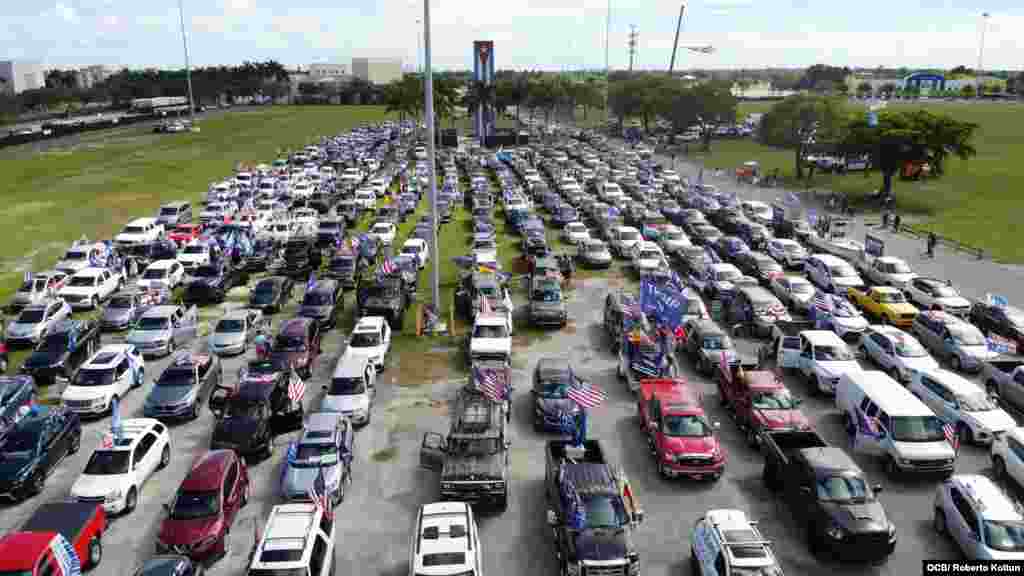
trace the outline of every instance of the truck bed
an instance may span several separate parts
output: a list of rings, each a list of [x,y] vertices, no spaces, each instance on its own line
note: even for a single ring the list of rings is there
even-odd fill
[[[600,464],[605,464],[606,462],[600,443],[596,440],[586,440],[584,443],[584,453],[582,458],[576,458],[571,461],[575,463]],[[549,463],[556,466],[566,459],[566,448],[572,446],[572,440],[552,440],[547,442],[547,454]]]
[[[773,337],[780,335],[786,337],[794,337],[799,336],[800,332],[814,329],[814,323],[809,321],[778,321],[774,324],[773,333]]]
[[[79,534],[89,523],[97,511],[98,505],[94,503],[74,502],[53,502],[40,505],[35,512],[25,523],[21,528],[21,531],[34,532],[55,532],[60,534],[73,545],[76,544]]]
[[[799,450],[808,448],[825,447],[830,446],[816,431],[767,431],[763,433],[764,440],[763,444],[768,456],[787,463],[790,455]]]

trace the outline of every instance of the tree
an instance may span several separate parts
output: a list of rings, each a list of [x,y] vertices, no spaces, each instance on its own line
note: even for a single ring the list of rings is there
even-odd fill
[[[960,93],[963,97],[968,98],[973,98],[976,94],[976,90],[974,84],[965,84],[960,88]]]
[[[818,91],[829,91],[833,89],[835,85],[845,83],[846,78],[851,71],[847,68],[841,68],[820,64],[816,64],[807,69],[797,85],[797,89],[813,90]]]
[[[865,97],[869,95],[873,92],[873,87],[871,83],[866,81],[860,82],[857,87],[857,92],[858,96]]]
[[[951,154],[965,160],[978,153],[971,141],[979,125],[960,121],[946,114],[935,114],[926,110],[897,110],[888,109],[877,112],[877,125],[872,126],[867,117],[862,115],[849,122],[842,145],[845,149],[871,153],[883,175],[882,198],[892,196],[892,178],[906,162],[931,160],[937,174],[943,173],[943,159]]]
[[[898,87],[895,83],[889,82],[884,84],[879,88],[878,92],[886,97],[891,97]]]
[[[722,122],[732,123],[736,120],[737,100],[731,91],[731,85],[725,82],[708,82],[689,87],[684,87],[678,83],[660,86],[667,95],[668,101],[664,114],[671,122],[674,132],[679,132],[695,125],[700,129],[704,150],[710,150],[714,124]]]
[[[949,71],[948,76],[953,77],[973,76],[973,71],[969,68],[963,65],[959,65]]]
[[[795,173],[797,178],[803,178],[803,159],[809,146],[815,144],[835,142],[842,138],[849,115],[843,100],[832,97],[798,94],[789,97],[775,105],[762,118],[760,134],[762,141],[767,144],[792,149],[795,155]]]

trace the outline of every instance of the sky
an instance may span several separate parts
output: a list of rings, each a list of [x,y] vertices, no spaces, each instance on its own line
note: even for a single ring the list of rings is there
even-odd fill
[[[975,68],[983,54],[982,69],[1024,69],[1024,4],[1018,0],[986,0],[982,3],[951,0],[861,0],[857,2],[813,2],[809,0],[692,0],[687,3],[680,39],[680,47],[713,46],[711,55],[681,49],[676,68],[795,68],[820,63],[849,67]],[[421,66],[423,0],[182,0],[192,65],[236,64],[246,60],[276,60],[290,66],[321,62],[349,64],[354,56],[400,58],[409,69]],[[101,64],[117,67],[183,67],[184,55],[176,0],[48,0],[21,2],[0,2],[0,18],[6,30],[0,37],[0,58],[38,61],[49,67],[65,68]],[[604,68],[608,0],[431,0],[432,64],[437,69],[470,69],[472,40],[494,40],[494,59],[499,69],[571,70]],[[632,25],[639,32],[635,66],[641,69],[667,69],[680,5],[677,0],[611,0],[610,66],[619,69],[629,66],[628,37]],[[984,28],[984,51],[979,49]]]

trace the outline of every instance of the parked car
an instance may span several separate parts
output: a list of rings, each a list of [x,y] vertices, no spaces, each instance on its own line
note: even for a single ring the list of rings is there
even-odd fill
[[[384,370],[390,352],[391,336],[391,328],[384,318],[379,316],[366,316],[359,319],[351,334],[345,352],[345,356],[364,357],[371,361],[375,369],[378,373]]]
[[[611,266],[613,258],[604,241],[592,238],[580,243],[578,249],[577,258],[584,267],[605,269]]]
[[[100,564],[103,554],[102,537],[107,528],[107,517],[102,507],[95,503],[58,501],[39,505],[28,519],[17,530],[12,531],[0,538],[0,569],[7,573],[23,575],[42,576],[47,574],[68,576],[69,572],[59,571],[55,550],[65,550],[69,544],[80,568],[93,569]]]
[[[188,311],[177,305],[159,305],[147,309],[140,317],[126,337],[127,342],[136,346],[141,353],[148,357],[171,355],[179,345],[196,336],[197,332],[197,313],[194,307]]]
[[[912,330],[922,344],[926,347],[940,360],[949,362],[954,371],[973,372],[981,372],[985,362],[996,358],[999,354],[989,348],[986,338],[978,328],[947,312],[929,311],[917,315],[912,325]]]
[[[969,318],[971,323],[978,327],[986,335],[995,334],[1016,343],[1018,350],[1024,351],[1024,311],[1011,306],[1000,306],[987,302],[976,302],[972,307]]]
[[[770,284],[772,291],[783,303],[796,312],[806,313],[814,305],[815,287],[807,280],[801,276],[778,275],[773,277]]]
[[[170,297],[170,293],[162,291],[144,291],[136,289],[125,289],[114,294],[103,308],[100,317],[101,328],[105,330],[116,331],[129,329],[134,325],[146,310],[153,306],[164,302]]]
[[[999,407],[997,398],[990,397],[985,390],[972,382],[953,372],[938,368],[916,371],[909,382],[909,388],[913,394],[919,398],[943,421],[953,427],[962,444],[991,444],[995,438],[1017,426],[1012,416]]]
[[[195,354],[188,351],[183,351],[178,353],[171,362],[154,382],[143,404],[143,413],[146,418],[167,419],[188,419],[193,420],[198,417],[204,399],[223,383],[223,367],[218,356],[207,354]]]
[[[1024,518],[1014,498],[1010,496],[990,478],[979,474],[957,474],[937,486],[935,491],[933,526],[938,534],[950,537],[968,560],[1024,560],[1024,544],[1018,530]]]
[[[768,575],[782,575],[780,564],[774,553],[771,543],[761,534],[756,521],[750,520],[744,511],[728,509],[718,509],[709,511],[698,519],[690,536],[690,554],[693,576],[725,576],[747,572]],[[738,549],[744,550],[743,557],[733,551]]]
[[[322,411],[343,413],[354,425],[364,425],[370,422],[373,404],[376,393],[376,370],[372,362],[366,357],[344,354],[339,359],[329,385],[323,386],[324,395],[320,407]]]
[[[166,515],[162,521],[157,536],[156,548],[158,554],[173,552],[184,553],[196,562],[221,557],[228,553],[230,532],[242,508],[246,506],[251,490],[249,474],[244,461],[232,450],[211,450],[194,462],[179,487],[171,503],[165,505]]]
[[[115,399],[123,399],[131,390],[143,386],[145,374],[145,367],[142,355],[135,346],[128,344],[107,344],[81,366],[71,381],[61,394],[61,401],[64,406],[82,416],[100,416],[112,411]]]
[[[283,322],[280,326],[271,348],[271,359],[284,366],[288,366],[296,370],[301,377],[308,378],[312,375],[313,368],[321,352],[321,334],[317,323],[310,318],[293,318]]]
[[[71,317],[72,309],[63,299],[57,298],[43,304],[31,305],[24,308],[15,319],[8,323],[4,336],[8,346],[34,346],[39,342],[51,327]]]
[[[316,479],[322,474],[324,481],[324,494],[335,506],[343,501],[347,486],[351,481],[351,466],[353,458],[354,431],[347,417],[337,412],[315,412],[308,416],[298,440],[290,444],[287,459],[282,473],[280,491],[284,500],[307,500]]]
[[[181,263],[176,260],[159,260],[150,264],[140,275],[135,284],[140,288],[146,289],[159,287],[172,290],[177,287],[183,282],[185,270]]]
[[[967,318],[971,311],[971,302],[959,294],[956,288],[949,282],[927,277],[915,276],[903,287],[909,300],[924,310],[930,310],[937,306],[942,310],[962,318]]]
[[[768,241],[766,245],[766,250],[769,255],[785,267],[793,269],[801,269],[807,257],[807,253],[803,246],[794,240],[782,238],[776,238]]]
[[[640,381],[640,392],[637,404],[642,429],[647,438],[647,442],[660,474],[665,478],[687,477],[696,480],[707,479],[716,482],[724,472],[728,456],[715,432],[721,425],[717,422],[709,422],[702,406],[698,393],[682,378],[670,379],[645,379]]]
[[[48,406],[35,406],[7,432],[0,447],[0,494],[12,500],[19,501],[43,492],[47,478],[67,456],[75,454],[80,447],[82,430],[78,415],[62,407]]]
[[[243,354],[247,352],[249,342],[254,339],[258,332],[267,326],[261,310],[250,308],[243,308],[229,311],[216,322],[209,337],[209,347],[212,352],[221,356]]]
[[[338,305],[342,300],[343,289],[339,281],[330,279],[321,279],[310,289],[306,291],[298,310],[298,316],[312,319],[317,322],[320,330],[327,330],[336,326],[339,309]]]
[[[0,375],[0,441],[1,443],[11,427],[15,426],[28,412],[35,400],[36,392],[35,383],[31,377],[24,375],[6,376]]]
[[[1024,427],[1015,426],[1002,433],[995,436],[990,450],[993,474],[996,479],[1011,479],[1017,487],[1024,486]]]
[[[895,326],[870,325],[862,336],[860,346],[866,357],[897,381],[905,384],[909,383],[916,372],[940,368],[938,363],[914,337]]]
[[[429,260],[429,246],[427,242],[421,239],[411,238],[404,242],[401,249],[401,254],[411,255],[416,258],[419,269],[423,269]]]
[[[222,262],[218,264],[201,265],[195,268],[186,286],[183,300],[187,304],[196,304],[203,305],[223,302],[230,290],[237,286],[243,286],[248,283],[249,273],[241,268],[236,268]]]
[[[99,309],[99,304],[115,293],[121,286],[123,281],[120,273],[103,268],[86,268],[77,272],[69,278],[65,286],[58,293],[59,297],[68,303],[73,309],[85,309],[94,310]]]
[[[69,276],[64,272],[54,270],[52,271],[35,274],[25,280],[16,292],[9,306],[10,311],[18,311],[30,305],[44,304],[59,292],[64,286]]]
[[[68,381],[78,368],[99,348],[101,340],[99,326],[95,321],[70,319],[51,326],[39,344],[22,365],[19,371],[32,377],[39,387],[54,383],[58,378]]]

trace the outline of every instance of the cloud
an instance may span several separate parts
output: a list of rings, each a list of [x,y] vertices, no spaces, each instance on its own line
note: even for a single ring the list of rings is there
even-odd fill
[[[225,12],[236,15],[247,13],[252,10],[252,6],[249,0],[224,0],[224,6]]]
[[[76,12],[74,7],[68,5],[60,2],[57,2],[54,8],[55,15],[66,22],[74,22],[76,19]]]

